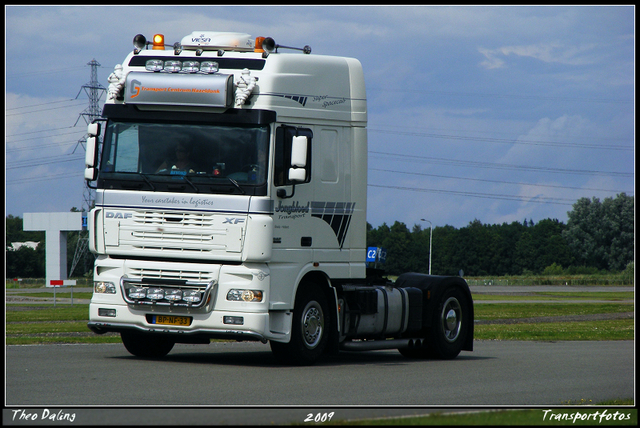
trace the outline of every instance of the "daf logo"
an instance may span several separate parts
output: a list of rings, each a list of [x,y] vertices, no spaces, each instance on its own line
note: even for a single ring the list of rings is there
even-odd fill
[[[123,219],[132,218],[132,213],[124,212],[106,212],[105,217],[109,219],[113,218],[118,219]]]
[[[225,221],[223,221],[223,224],[235,224],[244,223],[245,219],[241,218],[225,218]]]

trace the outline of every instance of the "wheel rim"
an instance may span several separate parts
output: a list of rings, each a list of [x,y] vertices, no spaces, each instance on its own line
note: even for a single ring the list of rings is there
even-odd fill
[[[458,337],[460,333],[462,322],[462,315],[460,303],[455,297],[450,297],[444,303],[441,316],[441,320],[444,337],[448,342],[454,342]]]
[[[324,326],[323,312],[319,304],[315,301],[310,301],[303,311],[303,314],[301,320],[302,333],[305,346],[310,349],[314,348],[321,342]]]

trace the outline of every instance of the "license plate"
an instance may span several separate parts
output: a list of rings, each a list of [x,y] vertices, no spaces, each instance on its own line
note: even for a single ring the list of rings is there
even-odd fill
[[[192,319],[191,317],[173,316],[156,315],[152,317],[152,324],[172,325],[185,326],[190,326]]]

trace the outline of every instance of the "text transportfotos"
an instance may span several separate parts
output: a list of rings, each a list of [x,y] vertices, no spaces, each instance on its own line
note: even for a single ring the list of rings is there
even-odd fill
[[[543,421],[572,421],[572,423],[576,423],[576,421],[596,421],[600,424],[603,420],[610,421],[626,421],[631,419],[631,413],[624,413],[616,411],[615,413],[610,413],[605,409],[602,411],[596,411],[592,413],[586,413],[577,412],[573,413],[563,412],[554,413],[552,409],[543,410]]]

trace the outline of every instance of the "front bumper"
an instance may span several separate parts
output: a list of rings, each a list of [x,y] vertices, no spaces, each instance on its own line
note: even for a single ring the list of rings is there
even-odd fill
[[[173,316],[177,314],[166,311],[153,311],[142,309],[132,309],[128,306],[120,305],[90,304],[90,321],[88,325],[89,329],[98,334],[109,332],[136,331],[142,333],[171,335],[176,342],[183,342],[204,341],[210,339],[227,339],[265,342],[270,339],[282,339],[283,334],[269,331],[269,313],[212,312],[204,314],[178,314],[182,316],[191,318],[191,325],[187,327],[155,324],[149,322],[149,315],[164,315]],[[235,321],[242,319],[242,325],[232,325],[224,323],[225,317],[232,317]],[[115,317],[99,316],[98,312],[114,313],[115,309]]]

